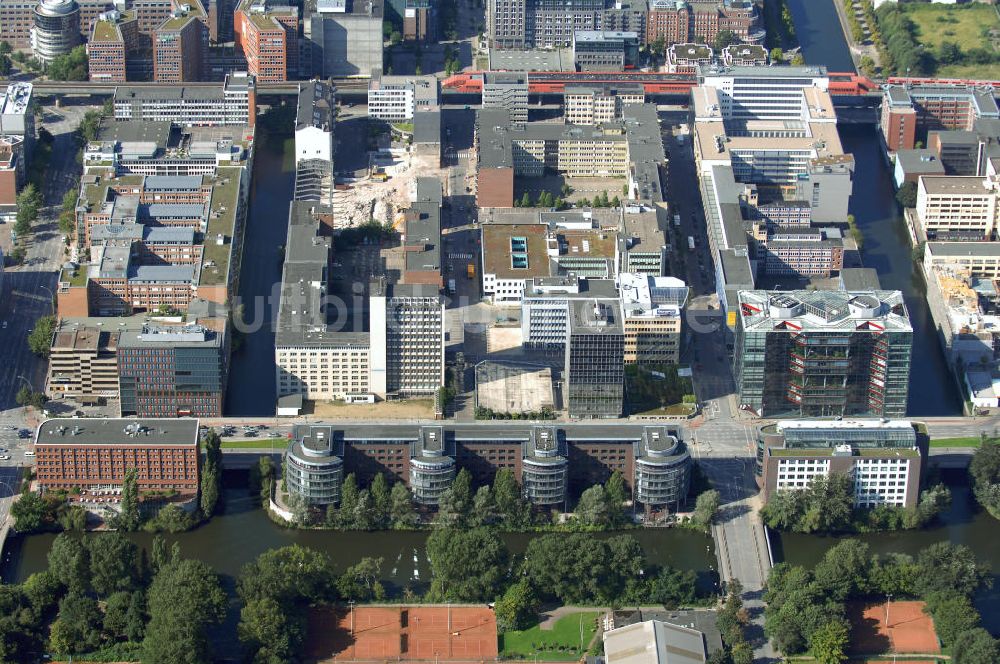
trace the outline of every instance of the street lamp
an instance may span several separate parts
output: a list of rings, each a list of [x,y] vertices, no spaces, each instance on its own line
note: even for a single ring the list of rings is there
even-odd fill
[[[39,284],[38,287],[45,290],[49,294],[50,312],[53,316],[55,313],[55,298],[52,290],[45,285]]]
[[[887,629],[889,626],[889,609],[890,609],[892,594],[887,594],[887,600],[885,618],[885,625]]]

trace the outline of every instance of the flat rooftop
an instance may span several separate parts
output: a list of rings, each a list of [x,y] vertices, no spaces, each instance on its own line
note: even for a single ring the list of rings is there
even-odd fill
[[[743,328],[748,332],[782,331],[787,332],[878,330],[897,332],[912,332],[907,309],[900,291],[812,291],[806,290],[788,291],[740,290],[738,294],[738,314]]]
[[[996,193],[988,186],[985,178],[974,176],[922,176],[918,183],[918,187],[924,189],[929,195],[963,195],[992,196]]]
[[[197,448],[199,441],[198,433],[199,423],[197,419],[136,419],[57,418],[47,420],[39,426],[36,436],[36,445],[108,446],[189,446]]]

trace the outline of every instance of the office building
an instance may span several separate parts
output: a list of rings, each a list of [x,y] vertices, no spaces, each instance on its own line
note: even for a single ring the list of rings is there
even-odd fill
[[[120,86],[116,88],[114,98],[114,116],[116,121],[169,122],[187,126],[218,126],[237,125],[254,126],[256,115],[256,80],[245,72],[232,72],[226,76],[224,83],[218,86],[179,87],[147,86],[140,87]]]
[[[289,495],[301,498],[307,506],[319,507],[339,504],[344,474],[344,443],[342,438],[336,437],[334,427],[322,425],[296,425],[293,429],[285,458],[285,488]]]
[[[129,73],[135,71],[133,60],[140,49],[139,23],[133,11],[122,13],[115,10],[102,14],[94,24],[87,47],[89,79],[93,82],[124,82],[130,79]]]
[[[22,156],[29,162],[35,138],[35,109],[32,103],[33,95],[33,88],[31,83],[21,82],[13,82],[7,85],[6,91],[0,93],[0,136],[17,137],[21,138],[23,147]],[[11,147],[17,152],[16,139],[12,139]]]
[[[597,30],[577,30],[573,34],[573,54],[575,68],[579,71],[621,71],[634,68],[638,60],[639,36],[636,32],[624,32]]]
[[[508,111],[512,127],[523,127],[528,121],[528,81],[526,72],[484,72],[483,76],[482,99],[482,108],[502,108]]]
[[[438,14],[434,5],[428,0],[404,0],[402,37],[404,41],[432,41],[436,39],[437,31]]]
[[[603,637],[606,664],[703,664],[708,661],[704,634],[698,630],[690,627],[654,620],[648,620],[605,631]]]
[[[1000,243],[964,242],[944,242],[936,241],[926,243],[923,263],[925,272],[942,271],[966,275],[972,278],[991,280],[1000,279]]]
[[[125,416],[148,417],[222,417],[228,369],[228,339],[224,330],[215,330],[199,325],[172,327],[150,324],[139,330],[125,330],[118,336],[117,347],[121,414]]]
[[[606,6],[605,0],[573,0],[569,2],[557,3],[546,0],[490,0],[487,4],[487,28],[492,48],[505,49],[557,48],[572,46],[574,30],[597,30],[601,28],[601,19]]]
[[[523,296],[520,303],[521,315],[522,345],[528,348],[565,351],[571,302],[575,300],[585,300],[614,303],[618,295],[613,281],[609,279],[581,278],[573,274],[559,277],[540,277],[526,280]]]
[[[57,323],[49,355],[49,364],[46,382],[46,395],[53,399],[68,397],[83,402],[91,402],[103,398],[117,397],[119,393],[117,351],[119,331],[115,325],[81,324],[79,320],[61,319]]]
[[[564,120],[568,124],[591,126],[620,121],[623,117],[623,106],[630,104],[645,104],[645,93],[642,84],[625,84],[597,87],[582,85],[567,85],[564,94]],[[525,105],[528,98],[525,94]]]
[[[870,508],[885,505],[897,507],[915,507],[919,501],[920,481],[923,459],[917,431],[912,422],[902,420],[784,420],[762,427],[757,438],[757,473],[760,477],[765,503],[780,492],[806,489],[816,477],[826,477],[834,473],[845,475],[852,480],[855,507]]]
[[[711,65],[714,61],[713,49],[705,44],[697,43],[679,43],[668,47],[666,54],[666,66],[669,73],[693,74],[697,72],[699,67]]]
[[[724,30],[732,32],[742,43],[762,44],[765,36],[754,3],[747,0],[722,0],[714,1],[694,0],[690,2],[671,0],[650,0],[646,21],[645,43],[650,44],[662,39],[667,46],[677,43],[686,43],[696,40],[709,44],[714,43],[719,33]]]
[[[136,469],[138,492],[153,491],[175,491],[184,496],[195,496],[199,488],[200,456],[197,419],[99,419],[59,418],[46,420],[39,427],[34,441],[36,481],[41,491],[82,489],[79,500],[85,503],[116,503],[120,501],[126,470]]]
[[[655,203],[662,201],[663,170],[666,162],[654,106],[649,104],[631,104],[623,107],[622,118],[613,131],[608,125],[598,127],[550,123],[529,123],[522,127],[511,127],[509,111],[500,108],[482,109],[477,116],[475,142],[477,149],[477,202],[480,207],[513,207],[514,177],[540,177],[549,169],[575,177],[625,177],[629,200]]]
[[[753,231],[753,256],[757,263],[759,274],[773,276],[813,276],[828,277],[840,272],[844,262],[844,245],[841,230],[837,227],[782,226],[770,225],[766,223],[755,223]]]
[[[836,291],[740,291],[738,295],[734,371],[741,408],[762,417],[784,416],[815,417],[853,416],[900,417],[906,412],[913,332],[902,296],[898,291],[848,292]]]
[[[153,81],[164,83],[177,83],[199,81],[203,79],[208,48],[209,34],[206,24],[207,16],[199,0],[191,0],[190,4],[175,6],[168,18],[155,29],[153,36]]]
[[[686,304],[689,290],[682,280],[672,277],[653,277],[642,274],[625,273],[618,275],[618,286],[620,293],[624,335],[624,362],[643,364],[675,364],[679,362],[682,326],[682,311]]]
[[[81,43],[81,30],[80,7],[75,0],[41,0],[34,9],[34,19],[31,31],[31,47],[33,56],[43,64],[51,63],[57,57],[68,54],[72,49]]]
[[[267,0],[243,0],[235,12],[234,36],[237,48],[241,49],[247,64],[248,73],[261,82],[279,82],[299,77],[299,11],[296,6],[272,3]]]
[[[309,31],[307,36],[310,41],[313,59],[312,72],[325,78],[354,77],[369,77],[373,71],[381,72],[383,68],[383,0],[321,0],[317,3],[316,12],[309,17]]]
[[[993,239],[997,220],[997,197],[996,184],[982,177],[968,176],[921,176],[918,181],[916,214],[928,240],[943,240],[988,241]]]
[[[621,416],[623,408],[624,384],[624,330],[620,305],[584,300],[572,303],[568,321],[564,379],[568,414],[572,418],[616,418]]]
[[[990,90],[963,85],[931,84],[891,84],[884,86],[880,112],[880,126],[887,149],[892,152],[902,149],[913,149],[920,133],[940,129],[974,130],[977,118],[1000,119],[1000,109]]]
[[[0,135],[0,218],[9,221],[16,221],[17,205],[17,195],[26,181],[26,161],[24,151],[24,138],[16,135]]]
[[[627,487],[645,498],[644,508],[676,510],[684,501],[690,476],[690,458],[675,426],[621,424],[615,426],[566,423],[559,425],[500,422],[469,424],[410,424],[304,425],[295,427],[289,446],[289,461],[295,465],[296,481],[287,483],[291,493],[310,492],[316,499],[311,504],[322,505],[339,498],[339,478],[352,472],[364,486],[380,473],[409,485],[417,505],[434,506],[459,469],[469,470],[476,484],[489,484],[499,469],[510,469],[521,484],[523,496],[541,508],[564,508],[567,501],[595,483],[605,482],[614,471],[621,473]]]
[[[381,398],[396,395],[406,397],[434,394],[444,383],[444,303],[440,295],[440,286],[432,284],[383,284],[373,285],[369,304],[371,312],[371,391]]]
[[[416,112],[437,111],[440,106],[440,93],[438,79],[433,76],[395,76],[383,75],[379,72],[374,72],[368,88],[368,117],[393,122],[413,121]]]

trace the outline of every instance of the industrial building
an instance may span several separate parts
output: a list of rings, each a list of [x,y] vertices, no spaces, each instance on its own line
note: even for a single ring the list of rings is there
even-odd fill
[[[918,504],[923,456],[926,445],[913,423],[903,420],[783,420],[760,428],[757,439],[757,473],[760,477],[765,503],[779,492],[806,489],[813,479],[835,473],[845,474],[852,480],[855,507],[870,508],[885,505],[900,507],[913,507]]]

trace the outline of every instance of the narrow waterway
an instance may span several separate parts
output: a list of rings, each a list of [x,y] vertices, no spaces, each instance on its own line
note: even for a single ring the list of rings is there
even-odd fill
[[[854,72],[855,68],[847,42],[843,34],[835,5],[836,0],[785,0],[792,14],[797,37],[801,47],[801,52],[808,64],[817,65],[825,65],[831,72]]]
[[[225,407],[226,416],[270,416],[274,415],[276,395],[274,380],[274,321],[277,315],[283,248],[286,239],[289,204],[294,193],[294,149],[291,135],[294,117],[280,130],[269,129],[270,123],[263,117],[259,123],[245,244],[237,306],[241,304],[247,332],[243,334],[239,349],[232,355]]]

